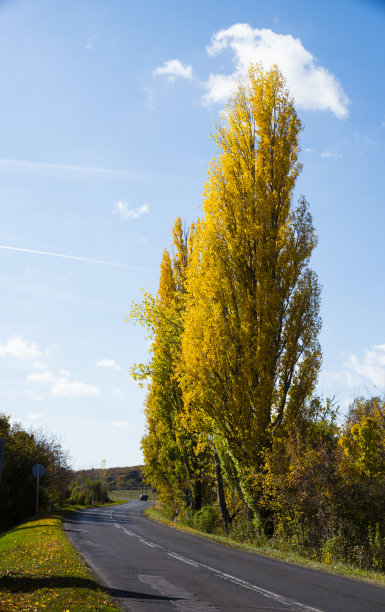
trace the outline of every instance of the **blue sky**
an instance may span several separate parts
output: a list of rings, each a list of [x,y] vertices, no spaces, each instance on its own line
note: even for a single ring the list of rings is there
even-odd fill
[[[130,0],[100,1],[9,0],[0,2],[0,292],[0,409],[27,427],[43,428],[58,435],[71,454],[74,467],[98,467],[104,458],[109,466],[141,463],[140,440],[144,430],[143,393],[129,375],[130,365],[146,359],[147,346],[143,330],[124,321],[132,302],[140,300],[141,288],[156,292],[162,250],[169,246],[171,226],[178,215],[188,223],[199,216],[208,165],[216,150],[210,134],[235,80],[243,74],[250,61],[277,62],[285,74],[304,125],[301,156],[304,166],[295,192],[307,196],[320,242],[312,262],[322,285],[322,342],[324,361],[318,389],[325,395],[335,395],[343,410],[356,394],[385,393],[384,265],[384,235],[385,53],[385,6],[382,2],[353,0],[334,2],[197,0],[193,3],[148,0],[144,5]]]

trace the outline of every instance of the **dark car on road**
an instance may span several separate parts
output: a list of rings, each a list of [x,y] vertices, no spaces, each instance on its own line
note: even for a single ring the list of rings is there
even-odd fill
[[[148,495],[146,494],[141,494],[139,498],[139,501],[148,501]]]

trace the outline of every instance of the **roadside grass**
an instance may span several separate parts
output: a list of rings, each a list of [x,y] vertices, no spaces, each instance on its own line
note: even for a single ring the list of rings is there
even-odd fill
[[[147,517],[157,522],[162,523],[171,527],[215,542],[223,545],[286,562],[328,573],[361,580],[383,586],[385,586],[385,573],[361,569],[351,565],[340,563],[334,563],[328,564],[305,557],[293,551],[287,551],[267,546],[258,547],[251,544],[243,543],[232,539],[224,535],[210,534],[176,523],[165,518],[159,507],[147,507],[144,512]]]
[[[44,610],[48,612],[81,612],[90,610],[108,612],[116,611],[117,609],[108,593],[101,587],[79,555],[71,545],[62,529],[63,518],[66,513],[83,508],[85,506],[69,506],[54,513],[22,524],[0,536],[0,612],[34,612]]]

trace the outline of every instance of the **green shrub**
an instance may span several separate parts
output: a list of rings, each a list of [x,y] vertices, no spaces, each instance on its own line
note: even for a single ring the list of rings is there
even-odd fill
[[[219,512],[218,508],[215,508],[211,506],[205,506],[195,513],[193,517],[193,525],[195,529],[208,533],[213,533],[219,530],[221,524]]]

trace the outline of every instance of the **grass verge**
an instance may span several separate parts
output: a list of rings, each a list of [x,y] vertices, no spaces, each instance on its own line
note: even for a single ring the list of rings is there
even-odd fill
[[[178,524],[165,518],[160,510],[153,507],[149,507],[143,512],[147,517],[153,520],[190,534],[199,536],[217,543],[267,557],[291,563],[296,565],[303,566],[320,571],[342,576],[361,580],[383,586],[385,586],[385,574],[380,572],[365,570],[347,564],[339,563],[328,564],[310,559],[292,551],[287,551],[267,546],[257,547],[250,544],[240,542],[223,535],[211,534],[199,531],[195,529]]]
[[[108,612],[117,610],[112,599],[96,580],[86,565],[67,539],[62,529],[63,516],[69,511],[80,509],[80,506],[70,506],[54,514],[24,523],[0,536],[0,612],[35,612],[44,610],[51,612],[82,612],[90,610]]]
[[[147,491],[143,488],[139,489],[117,489],[108,491],[109,498],[115,500],[123,500],[127,501],[134,500],[138,500],[141,494]],[[154,500],[153,499],[153,495],[150,488],[148,492],[150,501]]]

